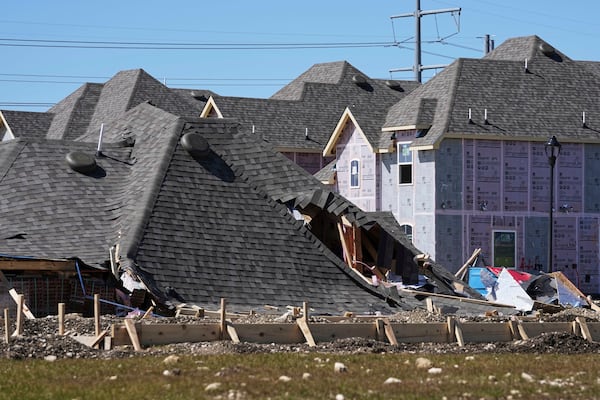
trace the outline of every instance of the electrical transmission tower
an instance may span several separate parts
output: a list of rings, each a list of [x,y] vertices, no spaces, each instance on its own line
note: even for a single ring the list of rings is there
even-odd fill
[[[442,68],[447,65],[435,65],[423,66],[421,59],[421,18],[426,15],[446,13],[451,13],[453,14],[457,12],[460,17],[461,8],[442,9],[425,11],[421,10],[420,4],[420,0],[416,0],[416,8],[414,13],[408,13],[397,15],[390,17],[392,19],[410,17],[415,17],[415,61],[413,67],[394,69],[389,72],[409,71],[413,70],[415,73],[415,80],[420,83],[422,82],[422,70]]]

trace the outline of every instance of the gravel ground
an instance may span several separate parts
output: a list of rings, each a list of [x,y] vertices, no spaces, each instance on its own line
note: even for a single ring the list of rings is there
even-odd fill
[[[600,343],[589,342],[578,336],[567,333],[548,333],[526,340],[499,343],[467,344],[462,348],[455,343],[427,343],[391,345],[386,343],[364,338],[356,338],[342,339],[326,343],[319,343],[315,348],[304,344],[289,345],[241,343],[237,344],[227,341],[173,344],[148,348],[136,353],[131,346],[123,346],[110,350],[99,350],[88,347],[71,338],[68,334],[90,335],[94,333],[94,319],[72,314],[65,317],[65,329],[68,335],[58,336],[58,321],[56,316],[52,316],[24,321],[24,332],[22,336],[11,338],[10,343],[0,342],[0,350],[6,359],[26,359],[93,358],[98,359],[130,357],[148,355],[189,354],[195,355],[236,353],[309,352],[320,352],[346,354],[351,353],[479,353],[483,352],[508,353],[559,353],[563,354],[600,353]],[[540,314],[534,317],[526,317],[531,320],[552,322],[563,321],[574,321],[576,317],[582,317],[589,322],[600,322],[600,313],[588,309],[574,308],[554,314]],[[418,323],[437,322],[446,322],[446,316],[430,313],[424,310],[417,310],[409,312],[403,312],[389,317],[390,322]],[[235,324],[246,323],[285,322],[293,323],[293,317],[273,314],[258,314],[235,319]],[[150,318],[142,323],[214,323],[218,320],[208,318],[179,317],[175,318]],[[101,318],[102,329],[108,329],[112,324],[122,322],[122,318],[106,315]],[[501,316],[462,318],[461,321],[492,321],[501,322],[509,319]],[[310,321],[314,323],[327,322],[324,318],[312,317]],[[360,321],[359,317],[344,322]]]

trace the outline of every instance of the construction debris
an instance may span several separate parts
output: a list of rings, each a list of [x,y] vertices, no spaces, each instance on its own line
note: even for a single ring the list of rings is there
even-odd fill
[[[560,271],[547,274],[542,272],[534,274],[513,269],[488,267],[484,268],[469,268],[469,283],[473,283],[475,288],[490,301],[511,305],[522,312],[529,312],[535,309],[543,309],[547,311],[559,311],[565,307],[581,307],[590,308],[594,304]]]

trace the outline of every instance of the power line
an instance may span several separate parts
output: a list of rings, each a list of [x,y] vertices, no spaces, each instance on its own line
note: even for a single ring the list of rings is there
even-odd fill
[[[290,49],[318,49],[384,47],[392,45],[392,42],[341,42],[319,43],[189,43],[167,42],[136,42],[114,41],[82,41],[62,40],[28,39],[0,38],[0,46],[11,47],[63,48],[98,49],[155,50],[255,50],[266,49],[270,50],[275,49],[279,50]]]

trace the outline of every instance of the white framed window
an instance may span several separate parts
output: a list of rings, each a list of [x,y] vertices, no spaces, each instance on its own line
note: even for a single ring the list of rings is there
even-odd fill
[[[412,163],[413,165],[412,156],[412,152],[410,149],[410,142],[403,142],[397,144],[398,168],[398,183],[402,185],[403,184],[412,184],[413,182]]]
[[[358,188],[360,185],[360,161],[357,159],[355,159],[350,161],[350,187],[353,188]]]
[[[515,268],[517,264],[516,263],[516,231],[499,231],[493,231],[493,266],[498,267]]]

